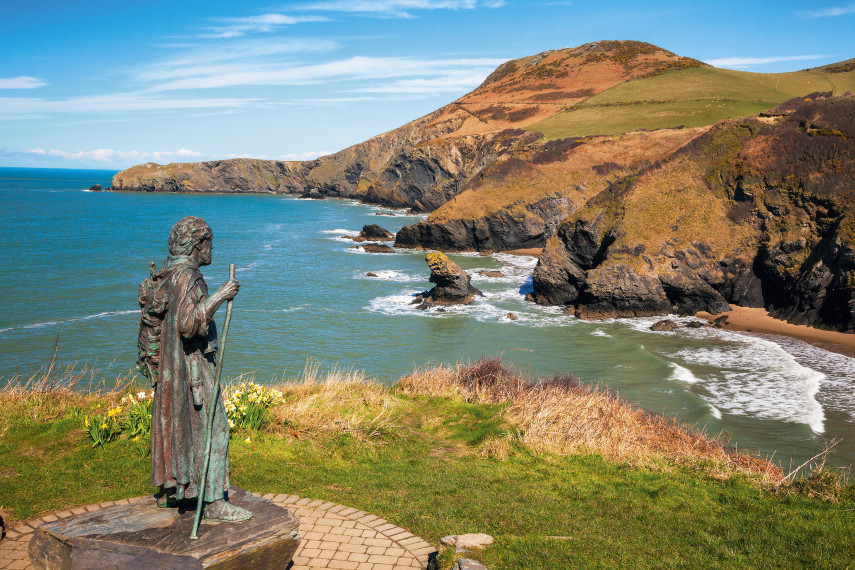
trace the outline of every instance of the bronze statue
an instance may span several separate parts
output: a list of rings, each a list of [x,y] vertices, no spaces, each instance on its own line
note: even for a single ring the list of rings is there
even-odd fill
[[[202,218],[187,216],[171,228],[168,242],[169,256],[160,271],[156,272],[139,287],[142,312],[140,332],[140,368],[150,379],[155,388],[152,416],[151,448],[152,484],[162,491],[157,503],[164,507],[179,506],[193,499],[204,501],[204,519],[223,522],[239,522],[250,519],[253,513],[228,502],[228,486],[229,426],[220,390],[215,381],[217,334],[213,316],[222,303],[235,297],[239,289],[238,281],[231,279],[210,296],[199,267],[211,264],[213,233]],[[206,442],[210,436],[210,456],[204,492],[199,489],[206,458]],[[208,423],[209,406],[214,406],[212,421]]]

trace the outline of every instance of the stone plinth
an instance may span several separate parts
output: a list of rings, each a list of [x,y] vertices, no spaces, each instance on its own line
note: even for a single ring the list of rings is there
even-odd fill
[[[287,509],[235,487],[230,488],[229,501],[253,512],[253,518],[243,523],[215,523],[202,520],[196,540],[190,538],[195,509],[157,507],[153,496],[125,505],[117,505],[44,524],[35,530],[29,546],[29,556],[34,567],[45,569],[85,569],[98,568],[139,569],[146,568],[201,569],[286,568],[299,545],[299,519]]]

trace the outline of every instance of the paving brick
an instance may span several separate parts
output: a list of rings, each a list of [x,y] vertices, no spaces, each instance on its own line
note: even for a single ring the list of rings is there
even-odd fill
[[[309,561],[307,566],[311,568],[326,568],[329,561],[328,559],[313,559]]]
[[[358,569],[358,563],[352,562],[335,560],[330,562],[327,568],[331,568],[345,570],[354,570]]]
[[[370,558],[368,554],[362,553],[352,552],[354,553],[350,553],[349,558],[350,561],[359,562],[367,562]]]
[[[329,510],[330,513],[338,513],[349,508],[343,505],[336,505],[335,507],[331,507]]]
[[[79,508],[75,508],[71,509],[71,513],[74,514],[78,515],[83,514],[87,512],[85,508],[81,507],[77,507]]]
[[[387,538],[366,538],[365,544],[369,546],[381,546],[387,548],[393,546],[393,544],[391,540]]]
[[[384,555],[386,547],[380,546],[371,546],[366,548],[366,553],[372,556],[372,557],[380,555]]]
[[[345,552],[354,553],[365,554],[367,550],[367,547],[363,545],[358,545],[349,543],[345,543],[340,545],[339,550]]]
[[[348,516],[348,517],[355,513],[360,512],[362,512],[352,507],[349,507],[339,512],[343,516]]]
[[[387,556],[392,556],[399,557],[403,556],[406,552],[406,550],[402,548],[396,547],[391,547],[386,549],[385,554]]]
[[[300,499],[294,503],[295,505],[302,506],[307,505],[312,502],[312,499],[308,498],[302,498]]]
[[[390,564],[377,563],[373,566],[372,570],[395,570],[395,566]]]
[[[29,560],[17,560],[6,566],[7,570],[23,570],[27,569],[31,567]]]
[[[348,558],[350,553],[340,551],[336,551],[333,556],[332,560],[342,561],[346,561]]]
[[[377,531],[383,533],[384,533],[392,529],[399,528],[387,522],[384,524],[372,527]]]

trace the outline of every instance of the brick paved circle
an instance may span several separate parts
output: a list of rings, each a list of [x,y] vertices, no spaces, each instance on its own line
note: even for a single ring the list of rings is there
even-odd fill
[[[390,570],[402,568],[427,568],[429,557],[437,550],[424,540],[385,520],[351,507],[293,495],[252,493],[292,510],[300,519],[301,543],[294,557],[292,570],[303,570],[317,568],[373,570]],[[78,514],[94,511],[117,504],[127,504],[143,497],[116,501],[109,501],[58,512],[17,524],[0,543],[0,570],[32,569],[27,550],[32,533],[41,524]]]

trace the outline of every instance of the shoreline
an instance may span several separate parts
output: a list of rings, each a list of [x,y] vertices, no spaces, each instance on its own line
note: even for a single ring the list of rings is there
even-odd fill
[[[855,334],[824,330],[804,325],[796,325],[770,316],[764,308],[754,308],[731,305],[731,311],[715,314],[704,312],[699,312],[694,316],[710,321],[722,316],[727,316],[727,322],[722,328],[728,330],[770,335],[785,336],[798,339],[825,350],[842,354],[855,359]]]

